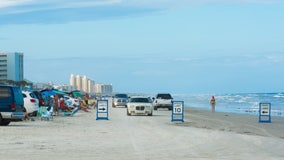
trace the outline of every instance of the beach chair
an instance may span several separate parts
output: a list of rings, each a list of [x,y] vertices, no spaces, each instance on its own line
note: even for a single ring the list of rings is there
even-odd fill
[[[75,107],[72,112],[63,112],[63,116],[73,116],[78,112],[79,108],[77,107]]]
[[[49,120],[47,121],[52,120],[53,120],[53,113],[54,111],[52,106],[49,111],[47,109],[43,114],[42,112],[41,119],[42,120]]]
[[[39,108],[37,115],[39,117],[43,116],[41,115],[46,112],[48,107],[42,106],[40,107]]]

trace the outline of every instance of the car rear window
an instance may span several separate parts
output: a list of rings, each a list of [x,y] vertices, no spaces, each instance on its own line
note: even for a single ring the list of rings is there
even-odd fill
[[[115,98],[127,98],[127,94],[117,94],[116,93]]]
[[[0,99],[9,99],[7,98],[11,97],[11,90],[10,89],[5,87],[6,88],[0,88]]]
[[[29,95],[30,95],[30,97],[37,99],[37,98],[35,94],[31,92]]]
[[[157,96],[158,100],[159,98],[162,99],[172,99],[171,95],[169,94],[158,94]]]
[[[139,102],[144,103],[148,103],[151,101],[147,98],[132,98],[131,97],[130,102]]]

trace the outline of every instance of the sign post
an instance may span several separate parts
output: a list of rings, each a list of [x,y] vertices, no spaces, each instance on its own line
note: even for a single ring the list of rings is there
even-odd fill
[[[184,122],[184,101],[173,101],[172,106],[172,120],[170,121],[175,122]]]
[[[96,118],[97,116],[96,120],[108,120],[108,100],[97,100],[97,105],[96,109],[97,107]]]
[[[270,123],[271,121],[271,103],[259,103],[259,122],[266,122]]]

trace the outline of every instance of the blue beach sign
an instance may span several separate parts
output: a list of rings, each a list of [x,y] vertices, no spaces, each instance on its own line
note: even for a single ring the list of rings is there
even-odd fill
[[[96,109],[97,107],[96,112],[96,118],[97,116],[96,120],[108,120],[108,100],[97,100],[97,105]]]
[[[259,122],[266,122],[270,123],[271,121],[271,103],[259,103]]]
[[[170,121],[175,122],[184,122],[184,101],[173,101],[172,104],[172,120]]]

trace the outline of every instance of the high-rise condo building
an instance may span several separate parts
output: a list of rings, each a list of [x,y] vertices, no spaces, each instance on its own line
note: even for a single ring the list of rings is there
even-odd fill
[[[16,52],[12,53],[8,53],[0,52],[0,83],[5,83],[9,80],[11,80],[15,82],[23,81],[24,79],[23,59],[23,53]]]
[[[74,87],[76,88],[74,89],[77,89],[76,78],[77,77],[73,74],[71,74],[70,79],[70,85]]]
[[[74,87],[77,91],[78,90],[88,93],[93,93],[94,91],[94,86],[95,82],[87,77],[88,76],[83,76],[71,74],[70,79],[70,85]]]
[[[111,94],[113,91],[112,84],[104,84],[98,83],[100,84],[95,84],[95,93],[107,94]]]

